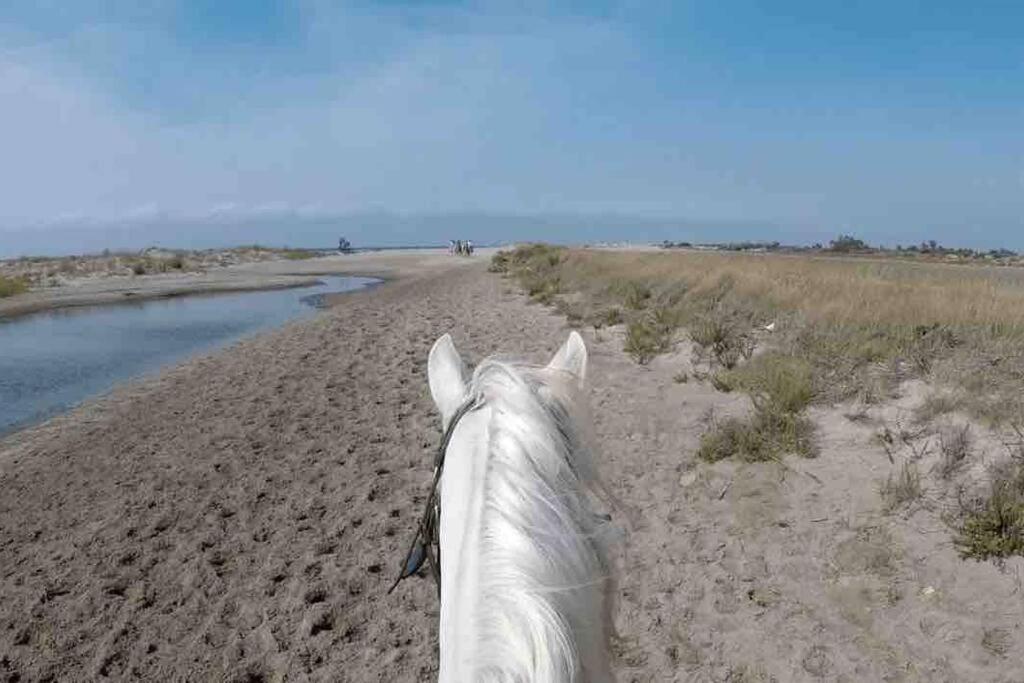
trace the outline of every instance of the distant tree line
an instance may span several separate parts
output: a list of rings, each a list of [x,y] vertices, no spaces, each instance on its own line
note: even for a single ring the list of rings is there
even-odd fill
[[[686,241],[663,241],[660,246],[665,249],[684,248],[713,249],[723,251],[778,251],[797,252],[818,251],[843,254],[870,253],[897,253],[914,255],[955,256],[966,259],[1007,259],[1017,257],[1018,253],[1012,250],[1004,248],[981,250],[966,248],[952,248],[944,247],[935,240],[924,241],[917,245],[897,245],[895,250],[881,246],[873,247],[863,240],[851,234],[841,233],[826,246],[820,243],[815,243],[809,247],[781,245],[779,241],[765,242],[747,241],[723,243],[696,244]]]

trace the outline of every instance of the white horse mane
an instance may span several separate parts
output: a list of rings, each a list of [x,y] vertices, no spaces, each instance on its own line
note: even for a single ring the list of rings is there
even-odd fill
[[[476,553],[476,594],[472,608],[472,624],[457,625],[461,638],[468,635],[476,642],[458,645],[473,653],[472,680],[503,682],[566,682],[611,680],[607,652],[612,629],[613,575],[608,555],[606,518],[595,513],[594,498],[609,500],[597,475],[588,444],[580,430],[576,390],[581,379],[561,370],[490,359],[479,365],[466,389],[466,398],[482,400],[484,433],[474,457],[486,455],[478,542],[469,550]],[[465,596],[446,596],[442,590],[442,603],[447,599],[472,599]]]

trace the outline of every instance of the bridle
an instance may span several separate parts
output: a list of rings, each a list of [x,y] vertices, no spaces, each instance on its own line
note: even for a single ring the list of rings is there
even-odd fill
[[[391,593],[401,581],[417,573],[425,562],[429,565],[430,571],[436,585],[439,598],[441,587],[440,550],[439,541],[440,503],[438,495],[438,486],[443,470],[447,448],[458,424],[465,415],[483,405],[482,397],[474,396],[464,401],[455,412],[443,434],[435,455],[432,481],[424,511],[411,542],[397,577],[387,592]]]

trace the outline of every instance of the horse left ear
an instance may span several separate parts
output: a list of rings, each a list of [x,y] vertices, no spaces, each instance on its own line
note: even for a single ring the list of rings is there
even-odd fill
[[[569,373],[576,377],[581,387],[585,379],[588,355],[586,347],[578,332],[572,330],[568,339],[558,351],[547,367],[552,370]]]
[[[466,387],[462,361],[449,334],[445,334],[434,343],[429,355],[427,371],[430,390],[435,403],[441,413],[443,421],[446,425],[451,417],[466,398]]]

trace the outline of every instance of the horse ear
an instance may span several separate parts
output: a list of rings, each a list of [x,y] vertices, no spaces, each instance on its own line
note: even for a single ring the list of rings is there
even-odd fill
[[[567,372],[575,376],[582,387],[585,378],[588,355],[586,347],[578,332],[572,330],[568,339],[556,354],[547,367],[555,371]]]
[[[442,416],[444,422],[447,423],[449,419],[465,399],[466,388],[463,372],[463,364],[449,334],[446,333],[435,342],[429,354],[428,363],[428,380],[432,397]]]

